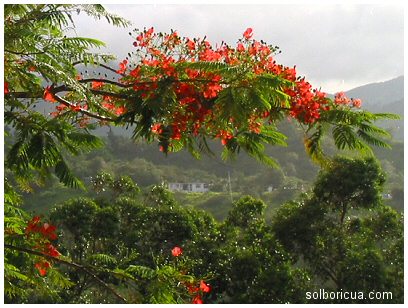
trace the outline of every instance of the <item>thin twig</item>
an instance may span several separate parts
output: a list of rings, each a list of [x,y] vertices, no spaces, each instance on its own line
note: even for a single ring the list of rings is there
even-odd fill
[[[107,79],[99,78],[86,78],[88,79],[82,79],[77,81],[80,83],[98,82],[100,82],[107,83],[115,85],[121,87],[125,88],[129,88],[133,86],[133,84],[122,84],[122,83]]]
[[[97,67],[98,66],[102,67],[119,75],[124,76],[125,76],[125,74],[121,74],[117,72],[118,71],[113,68],[107,65],[101,63],[97,63]],[[72,66],[75,66],[80,64],[84,64],[84,62],[82,61],[79,61],[72,63]]]

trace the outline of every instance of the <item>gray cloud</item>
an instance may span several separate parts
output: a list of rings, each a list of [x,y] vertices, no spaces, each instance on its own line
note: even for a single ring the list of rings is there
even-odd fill
[[[178,30],[181,36],[203,37],[205,34],[211,42],[216,43],[223,40],[233,45],[247,27],[253,27],[256,39],[262,39],[281,48],[282,54],[277,57],[277,61],[288,66],[297,65],[298,72],[308,78],[314,86],[329,92],[344,90],[367,83],[386,80],[403,74],[403,7],[394,5],[188,5],[106,5],[110,11],[131,20],[134,24],[133,29],[154,26],[156,30],[168,32],[172,29]],[[132,40],[128,33],[130,29],[117,29],[105,23],[92,21],[88,17],[80,16],[77,20],[77,34],[98,38],[106,42],[108,46],[107,50],[123,58],[132,48]]]

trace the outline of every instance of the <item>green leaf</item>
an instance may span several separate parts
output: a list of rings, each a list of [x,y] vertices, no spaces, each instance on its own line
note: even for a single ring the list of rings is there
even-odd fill
[[[333,135],[335,144],[339,149],[343,149],[358,150],[363,153],[372,154],[372,150],[368,146],[358,139],[357,135],[353,131],[352,127],[345,125],[336,125],[333,130]]]
[[[84,184],[77,178],[76,178],[66,164],[64,160],[60,160],[55,166],[55,173],[58,177],[61,182],[69,187],[74,188],[79,188],[84,190],[85,188]]]
[[[126,270],[126,272],[140,277],[144,279],[151,279],[157,276],[156,271],[152,269],[145,266],[130,265]]]

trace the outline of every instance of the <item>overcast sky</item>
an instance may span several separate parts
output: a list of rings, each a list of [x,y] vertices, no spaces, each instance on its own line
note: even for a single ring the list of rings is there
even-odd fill
[[[141,5],[121,4],[119,5],[105,5],[108,10],[132,21],[134,25],[129,29],[115,28],[102,21],[95,22],[84,16],[77,19],[77,34],[101,39],[107,43],[109,51],[117,55],[121,60],[132,48],[133,39],[127,33],[134,28],[153,27],[158,31],[169,32],[171,28],[177,30],[181,36],[200,37],[207,35],[208,40],[214,44],[223,40],[233,45],[248,26],[254,29],[254,38],[279,46],[282,52],[277,58],[278,62],[288,66],[297,65],[298,73],[306,77],[314,86],[331,93],[374,82],[384,81],[402,75],[404,71],[403,47],[404,14],[402,5],[326,5],[322,4],[308,5],[166,5]]]

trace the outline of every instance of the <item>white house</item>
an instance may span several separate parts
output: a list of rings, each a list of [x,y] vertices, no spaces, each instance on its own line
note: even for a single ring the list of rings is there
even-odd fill
[[[274,188],[275,190],[276,188],[275,189],[273,185],[269,185],[267,188],[267,192],[273,192]]]
[[[382,196],[383,199],[392,199],[392,195],[389,193],[383,193]]]
[[[171,191],[190,192],[198,192],[202,193],[210,191],[209,190],[209,184],[205,183],[198,183],[195,182],[191,183],[169,183],[167,188]]]

